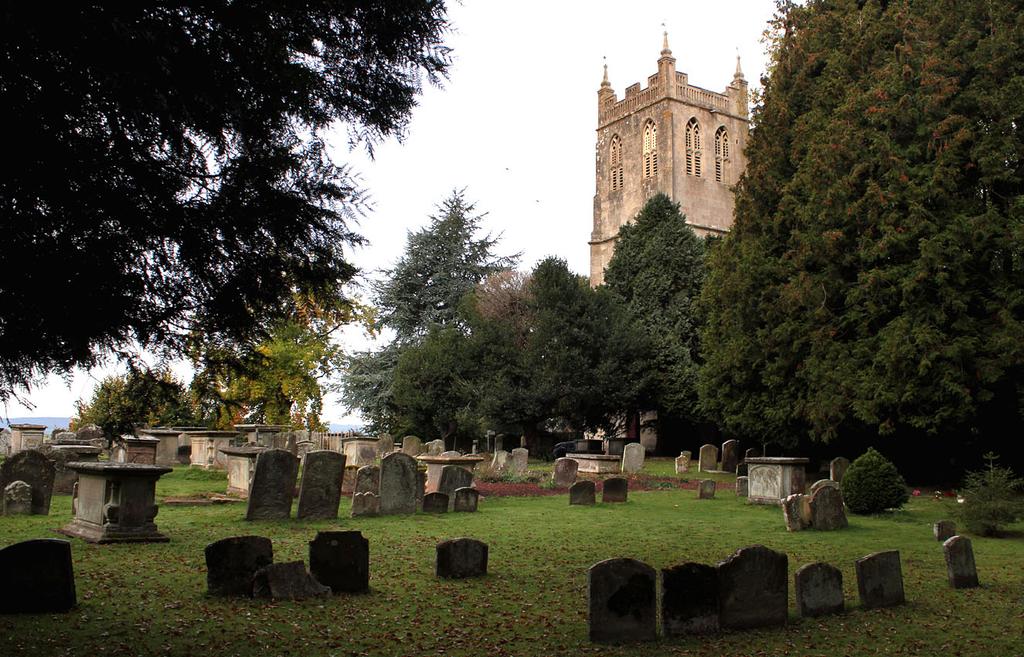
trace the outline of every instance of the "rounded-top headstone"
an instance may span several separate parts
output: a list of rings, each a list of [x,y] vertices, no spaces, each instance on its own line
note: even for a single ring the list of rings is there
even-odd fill
[[[594,482],[589,480],[583,480],[573,483],[569,490],[569,497],[570,505],[594,505],[596,501],[596,487]]]
[[[473,472],[460,466],[454,465],[446,465],[442,467],[438,487],[438,491],[447,495],[451,498],[454,498],[455,489],[472,486],[474,479]]]
[[[23,481],[31,487],[31,513],[35,515],[48,515],[51,501],[56,471],[53,462],[49,459],[39,450],[24,450],[10,457],[0,464],[0,492],[14,481]]]
[[[733,555],[718,564],[720,624],[724,629],[744,629],[760,627],[785,625],[788,617],[788,558],[785,553],[777,552],[759,544],[737,550]]]
[[[436,575],[439,577],[457,579],[483,576],[487,575],[488,551],[487,543],[471,538],[457,538],[447,540],[438,544],[436,548]]]
[[[641,443],[629,443],[624,446],[621,467],[622,473],[633,474],[639,472],[644,468],[645,448]]]
[[[841,613],[844,609],[844,600],[842,584],[842,574],[839,569],[829,564],[818,562],[804,565],[796,571],[794,579],[798,612],[803,617],[814,617],[836,613]]]
[[[700,448],[699,455],[699,471],[704,472],[710,472],[717,470],[718,458],[718,449],[715,445],[709,444],[705,444]]]
[[[324,585],[329,586],[334,593],[361,593],[369,590],[369,549],[368,540],[358,531],[320,531],[309,544],[309,556],[310,572],[317,581]]]
[[[869,609],[899,605],[905,602],[904,590],[899,551],[894,550],[873,553],[855,561],[859,597],[863,608]]]
[[[12,544],[0,550],[0,580],[3,584],[3,593],[0,597],[0,613],[56,613],[69,611],[77,604],[70,541],[56,539],[35,539]]]
[[[946,563],[949,582],[951,587],[957,589],[978,587],[979,583],[971,541],[965,536],[954,536],[943,542],[943,549]]]
[[[656,571],[648,565],[635,559],[616,558],[599,562],[590,567],[587,574],[588,592],[588,627],[589,639],[594,642],[609,643],[651,641],[656,639]]]
[[[850,465],[849,459],[842,457],[836,457],[830,463],[830,474],[829,479],[840,483]]]
[[[603,481],[602,496],[602,503],[619,503],[627,501],[628,491],[628,480],[620,477],[613,477]]]
[[[933,524],[933,536],[940,542],[944,542],[957,534],[956,524],[952,521],[948,520],[943,520]]]
[[[733,439],[725,441],[722,445],[721,456],[721,470],[728,472],[734,472],[740,460],[740,441]]]
[[[417,485],[420,481],[417,471],[417,463],[415,459],[403,452],[396,452],[387,456],[382,460],[380,478],[380,511],[382,515],[401,514],[412,514],[416,512],[417,492]]]
[[[810,495],[811,525],[816,530],[828,531],[846,528],[848,524],[842,494],[837,485],[823,485]],[[836,482],[826,482],[834,484]]]
[[[204,552],[207,568],[207,586],[209,595],[230,595],[253,596],[253,579],[257,571],[273,562],[273,552],[271,539],[252,535],[225,538],[207,545]]]
[[[3,489],[0,504],[3,515],[28,515],[32,513],[32,493],[31,486],[25,482],[18,480],[10,483]]]
[[[248,498],[246,520],[287,519],[290,515],[299,465],[299,459],[287,449],[267,449],[258,455]]]
[[[566,488],[575,483],[578,475],[578,462],[573,459],[565,457],[556,459],[552,477],[553,482],[556,487],[562,488]]]

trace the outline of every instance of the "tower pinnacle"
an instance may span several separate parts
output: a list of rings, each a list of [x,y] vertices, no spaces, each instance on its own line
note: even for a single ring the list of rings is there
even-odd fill
[[[662,57],[668,57],[672,55],[672,52],[669,47],[668,39],[667,30],[663,32],[663,47],[661,53]]]
[[[741,67],[740,56],[737,50],[736,63],[736,70],[734,76],[734,80],[744,80],[744,75]]]
[[[610,87],[610,84],[608,76],[608,69],[606,61],[603,65],[603,77],[600,87],[605,88]]]

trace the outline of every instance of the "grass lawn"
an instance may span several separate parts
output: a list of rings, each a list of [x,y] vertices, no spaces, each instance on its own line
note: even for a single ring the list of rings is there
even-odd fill
[[[980,655],[1024,655],[1024,525],[1016,525],[1010,539],[972,538],[983,588],[963,591],[949,589],[941,547],[932,537],[931,523],[949,515],[946,506],[927,497],[913,498],[905,510],[885,517],[850,517],[850,527],[843,531],[786,533],[779,508],[746,505],[728,489],[713,500],[698,501],[694,490],[631,492],[628,504],[568,507],[567,496],[481,499],[479,513],[350,519],[347,497],[336,522],[244,522],[244,504],[161,508],[156,521],[171,543],[97,546],[72,539],[79,606],[68,615],[0,616],[0,655],[252,655],[538,655]],[[794,616],[792,577],[789,627],[619,647],[588,644],[586,637],[586,569],[597,561],[613,557],[635,557],[659,569],[687,561],[715,563],[742,546],[758,543],[788,553],[790,574],[803,564],[821,560],[837,565],[843,572],[848,611],[843,615],[805,621]],[[203,547],[211,541],[234,535],[257,534],[272,538],[276,561],[307,560],[308,541],[325,529],[358,529],[371,541],[371,593],[292,603],[206,597]],[[861,611],[856,599],[853,559],[884,549],[900,549],[908,605],[894,609]],[[444,581],[433,576],[435,543],[458,535],[478,538],[490,544],[489,576],[478,580]],[[55,495],[50,515],[0,518],[0,546],[32,538],[60,536],[52,531],[70,519],[70,497]],[[181,468],[159,481],[158,497],[224,491],[224,476]],[[670,460],[649,460],[649,470],[658,475],[672,473]]]

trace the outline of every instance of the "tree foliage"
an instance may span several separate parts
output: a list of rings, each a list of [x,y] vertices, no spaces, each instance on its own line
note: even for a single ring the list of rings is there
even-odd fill
[[[74,3],[56,12],[42,5],[7,3],[2,11],[5,37],[0,48],[0,104],[18,126],[5,137],[5,154],[16,166],[0,179],[0,224],[6,243],[0,254],[0,299],[6,309],[0,322],[0,401],[44,371],[94,364],[102,350],[131,350],[136,344],[179,354],[192,331],[200,330],[222,340],[257,343],[289,312],[294,294],[330,300],[355,273],[342,251],[359,239],[347,225],[362,208],[361,193],[347,170],[331,161],[324,138],[325,130],[344,124],[353,143],[371,144],[382,136],[402,134],[423,80],[437,81],[449,67],[445,5],[439,0],[402,0],[387,3],[331,0],[284,3],[243,3],[222,1],[187,5]]]
[[[857,514],[871,514],[902,507],[909,498],[905,481],[894,464],[873,448],[869,448],[864,454],[854,460],[843,477],[841,484],[841,490],[845,504],[850,511]]]
[[[132,369],[125,374],[107,376],[96,386],[89,401],[80,400],[76,401],[76,418],[72,419],[75,426],[94,424],[102,428],[108,439],[131,433],[138,427],[169,425],[186,426],[195,425],[198,420],[198,408],[186,387],[166,369]]]

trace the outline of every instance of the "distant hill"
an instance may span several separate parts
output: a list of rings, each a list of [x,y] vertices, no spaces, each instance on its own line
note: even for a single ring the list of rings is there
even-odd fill
[[[71,417],[12,417],[4,421],[0,421],[0,427],[5,427],[11,424],[43,424],[47,426],[46,432],[49,433],[56,427],[63,428],[68,428]],[[361,429],[361,425],[337,423],[330,423],[330,432],[343,432]]]

